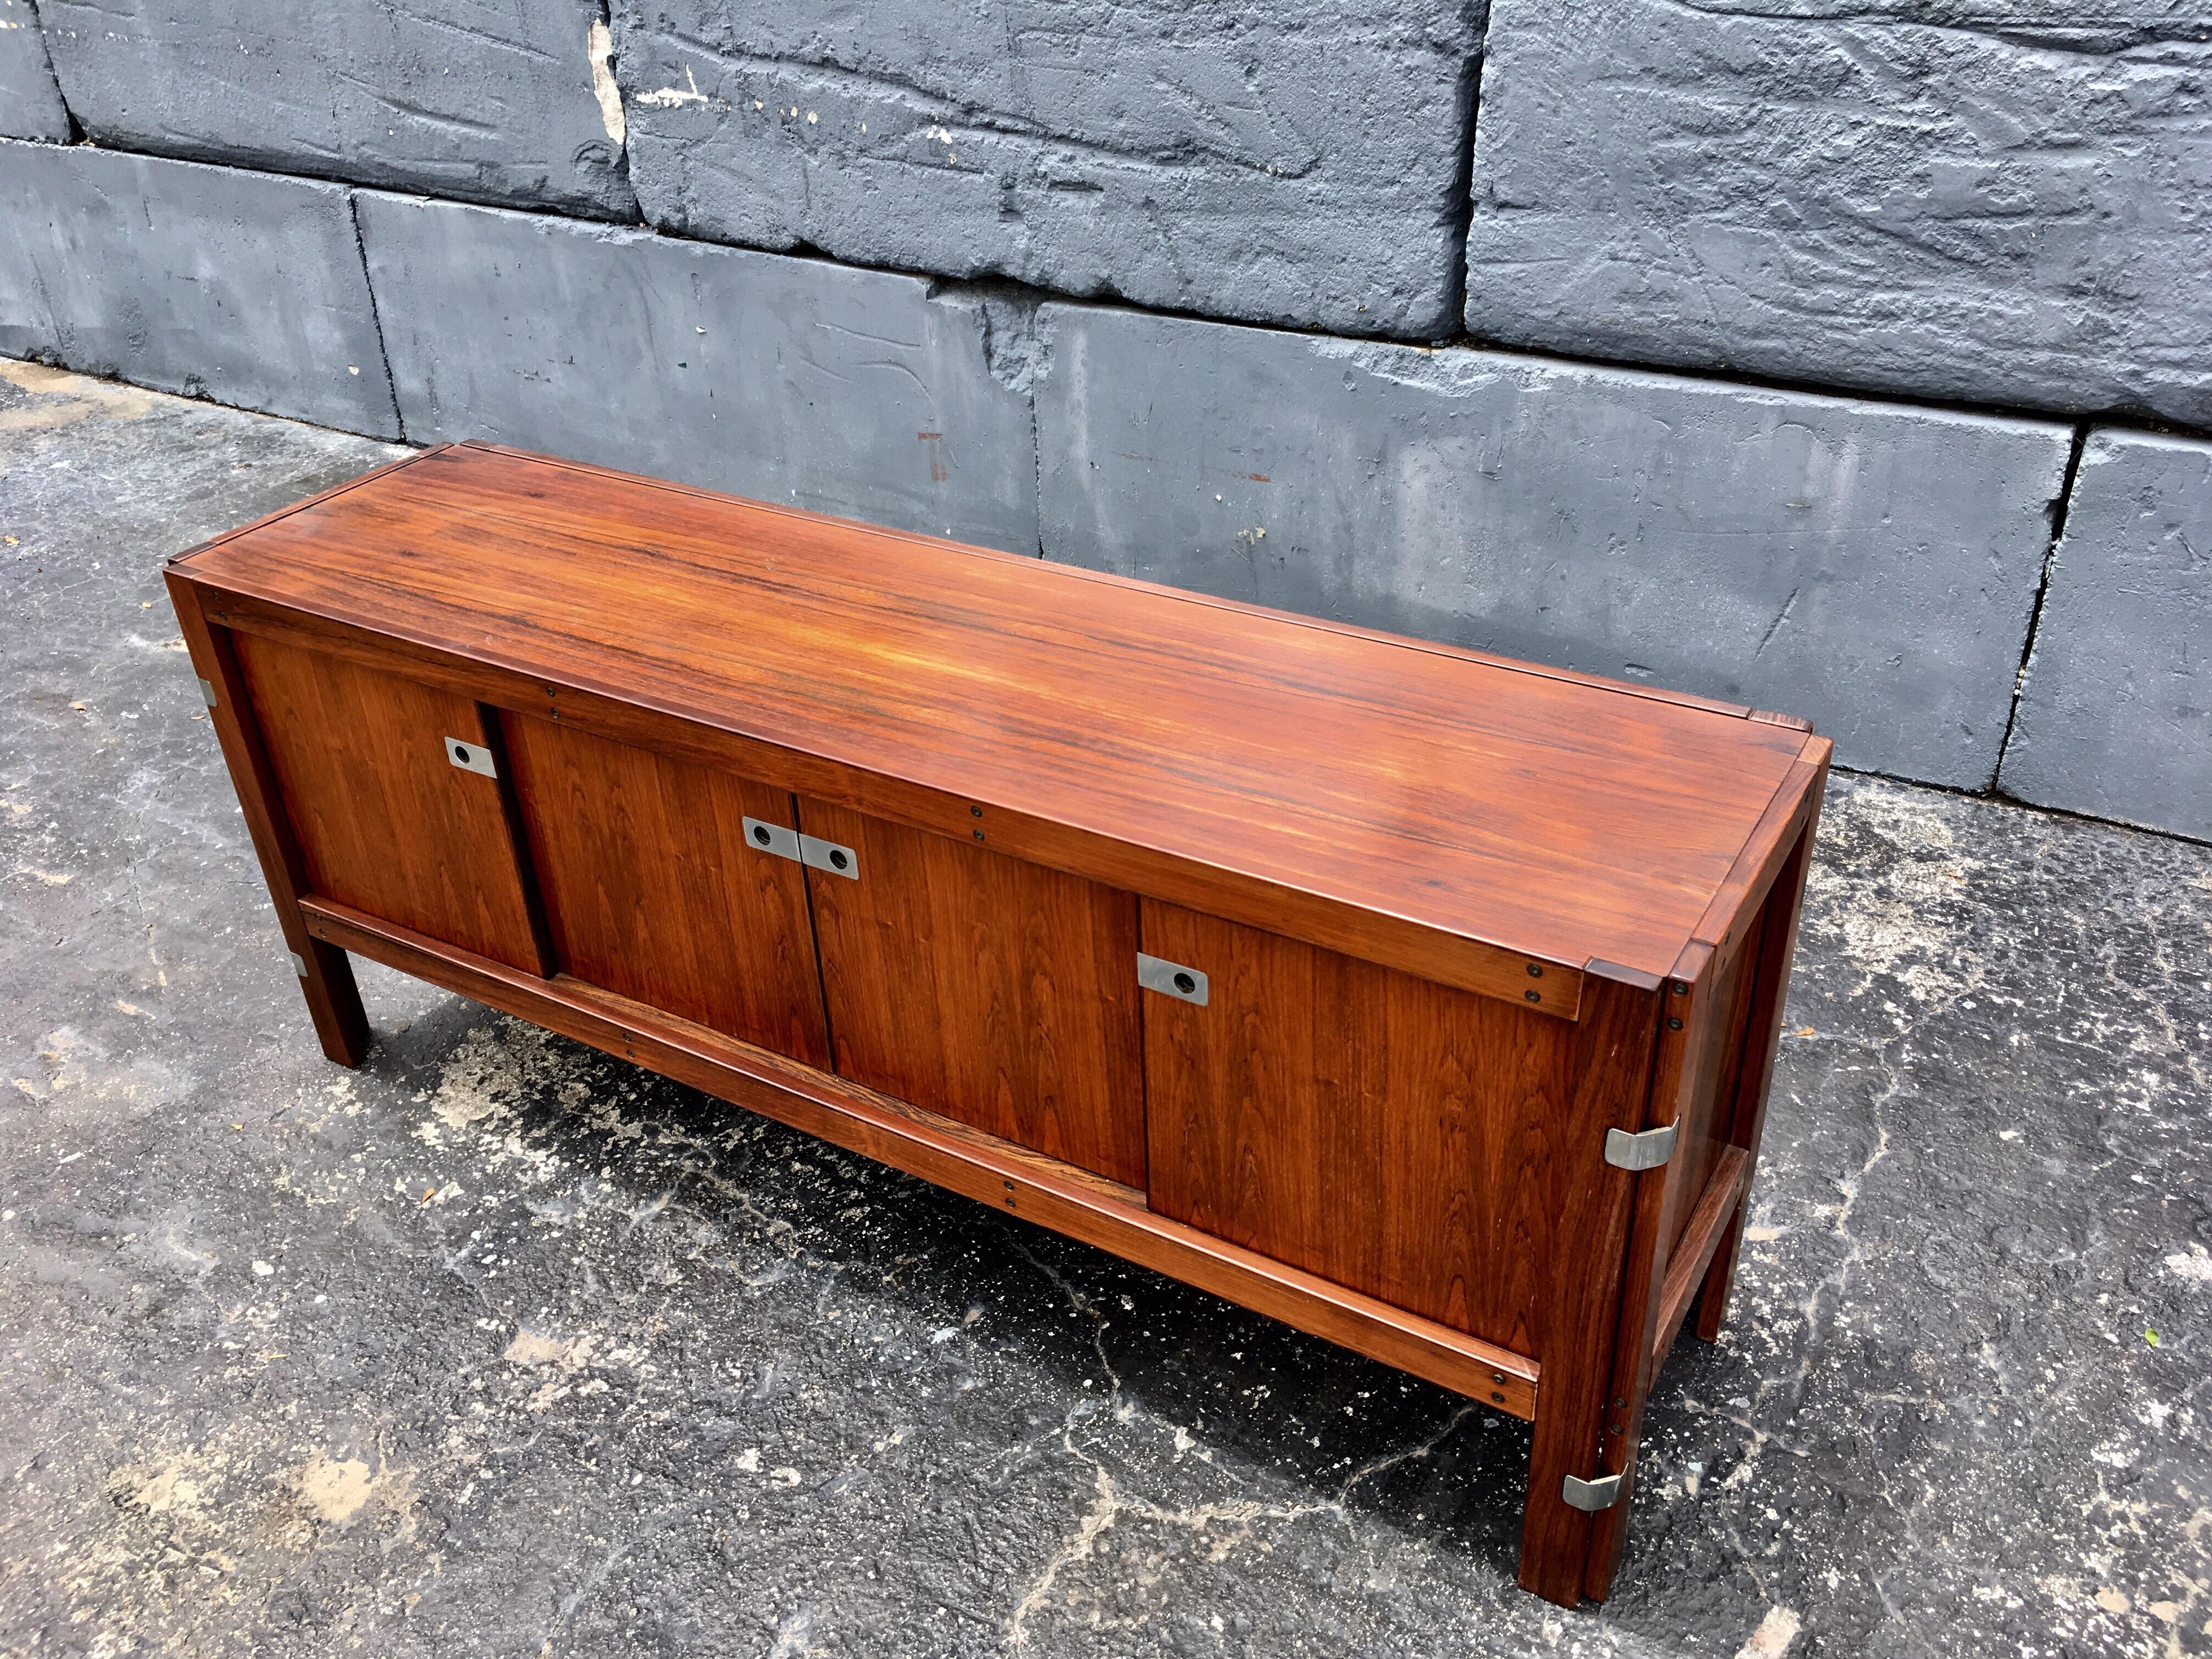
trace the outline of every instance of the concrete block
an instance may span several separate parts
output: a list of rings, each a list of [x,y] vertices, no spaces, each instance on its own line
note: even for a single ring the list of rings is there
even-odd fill
[[[330,0],[306,13],[284,0],[230,0],[196,6],[167,0],[40,0],[60,84],[75,117],[95,141],[121,148],[600,217],[636,216],[623,165],[621,112],[609,60],[610,41],[599,0]]]
[[[2212,444],[2110,429],[2095,431],[2084,446],[1999,782],[2007,793],[2038,804],[2212,839]]]
[[[1993,777],[2069,442],[2063,427],[1451,349],[1346,341],[1054,304],[1040,313],[1045,353],[1037,381],[1041,518],[1046,556],[1237,599],[1803,715],[1835,739],[1843,763],[1950,785],[1985,786]]]
[[[1430,339],[1456,332],[1465,161],[1482,0],[1341,6],[1303,0],[1257,9],[1224,0],[1009,0],[1006,5],[917,7],[894,0],[616,0],[616,27],[635,180],[647,219],[690,234],[781,250],[805,244],[846,260],[968,277],[999,274],[1069,293],[1358,334]]]
[[[0,0],[0,136],[56,143],[66,142],[70,136],[69,121],[52,71],[33,0]]]
[[[671,479],[1033,554],[1036,547],[1033,445],[1025,353],[1030,312],[976,294],[938,292],[924,280],[535,216],[363,192],[358,204],[368,261],[410,439],[424,442],[475,436]]]
[[[2070,411],[2143,410],[2212,424],[2212,51],[2203,5],[2118,0],[2075,17],[2045,0],[1502,0],[1492,9],[1474,154],[1466,322],[1484,340],[1646,362],[1747,371],[1793,380]]]
[[[52,361],[78,370],[386,438],[399,434],[346,189],[329,184],[97,149],[0,141],[0,355]]]

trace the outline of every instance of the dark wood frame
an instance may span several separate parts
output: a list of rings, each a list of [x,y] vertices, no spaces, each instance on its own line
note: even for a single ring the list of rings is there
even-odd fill
[[[1830,746],[1811,734],[1667,978],[1600,961],[1557,962],[1437,939],[1426,930],[1115,844],[1052,823],[994,810],[985,825],[998,850],[1235,920],[1264,916],[1269,927],[1486,994],[1518,999],[1539,965],[1551,998],[1542,1012],[1575,1022],[1573,1094],[1561,1137],[1572,1166],[1559,1172],[1565,1198],[1540,1363],[1152,1212],[1144,1193],[552,970],[534,975],[412,932],[313,893],[231,641],[234,631],[283,641],[475,699],[495,733],[500,709],[550,716],[579,729],[765,780],[936,833],[983,839],[982,810],[957,797],[688,721],[589,686],[561,684],[286,607],[214,584],[184,556],[167,580],[195,667],[214,689],[212,715],[324,1052],[339,1065],[359,1065],[370,1037],[346,956],[354,951],[1231,1300],[1534,1424],[1519,1577],[1526,1588],[1562,1604],[1606,1595],[1622,1551],[1644,1405],[1659,1367],[1696,1303],[1699,1338],[1716,1338],[1729,1293],[1757,1154]],[[1734,1085],[1710,1125],[1718,1152],[1697,1191],[1686,1158],[1634,1174],[1605,1162],[1606,1133],[1679,1122],[1712,1083],[1717,1054],[1733,1066]],[[1735,1030],[1713,986],[1731,951],[1748,957],[1748,1015]],[[1565,1483],[1621,1474],[1620,1500],[1595,1513],[1569,1505]],[[364,478],[287,510],[287,514],[368,482]]]

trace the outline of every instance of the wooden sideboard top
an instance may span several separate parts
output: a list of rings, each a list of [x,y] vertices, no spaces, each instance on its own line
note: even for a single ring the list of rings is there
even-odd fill
[[[1594,957],[1666,975],[1817,738],[1741,708],[1632,688],[1057,565],[471,443],[432,450],[214,541],[182,561],[179,572],[209,587],[683,719],[753,740],[1538,958],[1578,966]]]

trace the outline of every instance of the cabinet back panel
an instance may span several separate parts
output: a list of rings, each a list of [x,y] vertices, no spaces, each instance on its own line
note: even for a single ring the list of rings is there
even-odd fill
[[[255,635],[236,634],[233,644],[313,890],[374,915],[514,966],[539,971],[523,878],[497,780],[453,766],[446,755],[447,739],[492,747],[494,738],[477,703],[447,692]]]
[[[796,824],[789,793],[729,774],[578,732],[552,720],[508,714],[502,716],[519,805],[559,966],[577,978],[811,1065],[827,1066],[829,1052],[801,866],[747,844],[743,821],[748,816],[790,829]]]
[[[854,1081],[1135,1188],[1145,1184],[1143,1077],[1135,978],[1138,923],[1135,897],[1110,887],[809,799],[799,800],[804,833],[854,850],[859,878],[808,869],[837,1071]]]
[[[1142,906],[1144,950],[1209,976],[1205,1006],[1150,994],[1144,1005],[1151,1208],[1438,1322],[1538,1358],[1545,1266],[1554,1259],[1557,1172],[1568,1165],[1551,1144],[1572,1091],[1575,1028],[1517,1007],[1149,899]]]

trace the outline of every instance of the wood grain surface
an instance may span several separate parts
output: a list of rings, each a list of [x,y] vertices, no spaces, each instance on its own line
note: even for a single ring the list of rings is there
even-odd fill
[[[1093,1245],[1526,1419],[1538,1411],[1542,1370],[1534,1360],[1379,1302],[1149,1212],[1141,1194],[1124,1186],[562,975],[544,980],[325,900],[308,898],[299,908],[314,937],[561,1033],[945,1188]]]
[[[1571,1607],[1582,1595],[1592,1531],[1592,1516],[1563,1501],[1564,1477],[1590,1479],[1600,1472],[1624,1283],[1632,1204],[1632,1177],[1603,1160],[1607,1129],[1638,1130],[1648,1114],[1666,981],[1612,964],[1592,963],[1583,1018],[1576,1026],[1572,1100],[1545,1126],[1553,1147],[1546,1177],[1552,1230],[1541,1261],[1547,1280],[1539,1343],[1547,1383],[1534,1430],[1518,1577],[1523,1588]]]
[[[234,648],[288,817],[301,850],[310,890],[517,967],[548,971],[503,797],[501,780],[459,769],[447,759],[446,744],[453,739],[496,750],[499,740],[478,705],[437,690],[257,637],[238,635]]]
[[[1059,567],[487,448],[447,448],[204,548],[174,568],[214,587],[704,726],[1071,832],[1130,850],[1131,870],[1099,875],[1184,903],[1203,896],[1198,874],[1271,884],[1290,914],[1309,900],[1576,969],[1593,956],[1664,974],[1686,943],[1807,742],[1802,732],[1688,699],[1669,699]],[[1510,959],[1480,988],[1519,998]]]
[[[710,769],[566,729],[552,720],[508,714],[502,718],[520,810],[559,967],[573,975],[683,1018],[814,1065],[828,1064],[829,1049],[803,871],[799,864],[754,848],[745,837],[745,817],[795,829],[793,802],[787,793]]]
[[[1136,900],[1125,892],[813,799],[800,800],[799,823],[806,833],[855,851],[858,878],[807,869],[839,1073],[870,1087],[1140,1189],[1146,1182],[1145,1104],[1138,1020]]]
[[[1149,900],[1143,907],[1145,951],[1210,976],[1206,1006],[1147,993],[1144,1012],[1152,1206],[1206,1231],[1540,1359],[1556,1209],[1554,1130],[1571,1095],[1575,1027],[1525,1010]]]
[[[210,626],[200,607],[198,592],[188,582],[165,578],[193,666],[214,692],[210,714],[287,947],[304,965],[300,983],[325,1056],[341,1066],[356,1066],[366,1057],[371,1038],[356,984],[344,951],[312,935],[297,906],[310,887],[306,860],[291,827],[229,632]]]

